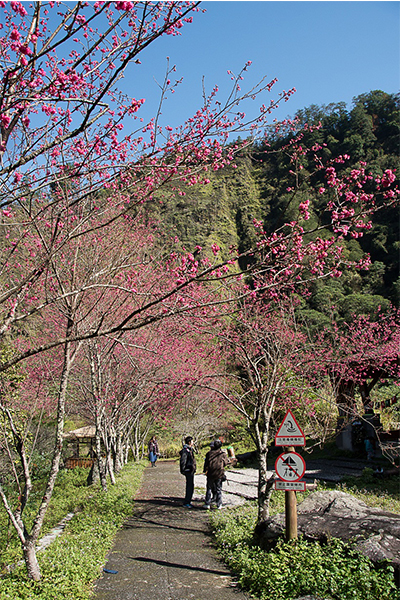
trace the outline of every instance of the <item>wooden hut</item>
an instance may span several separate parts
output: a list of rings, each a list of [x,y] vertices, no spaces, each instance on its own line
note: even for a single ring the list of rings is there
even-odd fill
[[[73,454],[64,461],[65,468],[69,468],[80,467],[89,468],[93,466],[95,453],[94,451],[95,435],[95,426],[86,426],[63,434],[64,439],[68,445],[73,447]]]

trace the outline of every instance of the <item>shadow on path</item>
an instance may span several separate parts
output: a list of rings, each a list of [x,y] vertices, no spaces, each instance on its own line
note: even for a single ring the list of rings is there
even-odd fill
[[[156,560],[143,557],[127,557],[135,560],[145,562],[151,562],[155,564],[163,566],[184,569],[188,569],[192,571],[197,571],[211,573],[218,575],[226,576],[226,572],[219,570],[213,570],[207,569],[200,567],[196,567],[183,565],[160,560]]]
[[[174,497],[168,497],[156,496],[151,499],[136,499],[135,501],[136,507],[140,507],[140,505],[161,506],[166,506],[170,507],[173,506],[178,507],[182,506],[182,498]]]
[[[158,527],[163,529],[168,528],[175,530],[177,530],[195,533],[201,533],[207,536],[211,536],[211,531],[205,531],[202,529],[198,529],[191,527],[184,526],[180,526],[166,522],[162,522],[157,520],[154,520],[148,517],[146,518],[145,514],[140,515],[136,515],[128,520],[123,527],[125,529],[136,529],[140,528],[143,529],[147,526],[153,526]]]
[[[208,512],[202,509],[202,503],[194,501],[194,508],[190,510],[182,506],[185,480],[180,474],[178,465],[174,462],[157,462],[157,469],[146,468],[141,488],[137,495],[133,514],[118,533],[114,545],[107,558],[106,568],[117,573],[105,573],[96,583],[93,600],[180,600],[246,600],[247,596],[237,588],[228,571],[218,558],[210,536]]]

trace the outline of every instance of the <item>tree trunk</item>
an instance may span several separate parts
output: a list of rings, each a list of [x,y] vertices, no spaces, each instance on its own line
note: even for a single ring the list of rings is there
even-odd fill
[[[110,480],[112,485],[115,485],[116,482],[115,477],[112,458],[110,452],[108,452],[107,455],[107,466],[108,472],[110,476]]]
[[[35,541],[30,535],[22,546],[23,554],[29,578],[35,581],[39,581],[41,578],[41,574],[39,566],[37,559]]]
[[[29,577],[38,581],[41,577],[39,566],[37,562],[35,546],[41,530],[44,518],[50,502],[59,469],[59,465],[63,446],[63,435],[67,389],[70,371],[76,354],[71,352],[71,344],[67,341],[64,348],[64,358],[63,369],[58,397],[58,407],[56,433],[51,468],[49,473],[46,488],[37,515],[33,523],[30,536],[26,536],[26,540],[23,544],[23,552]],[[67,338],[72,331],[73,323],[70,319],[67,328]]]
[[[103,491],[107,491],[106,469],[104,467],[102,456],[101,436],[101,432],[100,428],[101,426],[99,414],[99,409],[100,408],[96,407],[96,432],[95,437],[96,453],[99,472],[100,480]]]
[[[273,478],[269,479],[267,473],[267,460],[268,448],[257,449],[257,454],[259,469],[258,494],[258,523],[266,520],[269,515],[269,506],[273,488]]]
[[[136,424],[135,423],[134,434],[134,448],[132,448],[136,462],[140,459],[140,441],[139,436],[140,420],[139,418]]]
[[[140,460],[143,456],[143,449],[141,453],[143,442],[141,431],[141,421],[140,416],[136,421],[134,428],[134,456],[136,461]]]
[[[103,491],[107,491],[106,469],[103,463],[101,437],[103,430],[103,423],[104,409],[102,406],[101,394],[102,388],[102,373],[100,357],[98,352],[97,341],[91,341],[88,345],[90,364],[92,393],[94,397],[95,405],[95,438],[96,456],[101,484]]]
[[[355,393],[355,382],[342,379],[338,380],[332,379],[334,387],[336,391],[336,402],[338,407],[339,413],[339,418],[346,419],[348,420],[349,417],[353,417],[355,413],[355,401],[354,397]]]
[[[132,452],[133,458],[135,462],[139,460],[139,450],[137,445],[133,439],[131,437],[130,443],[130,447]]]
[[[122,447],[121,442],[121,434],[117,433],[115,437],[114,450],[114,472],[118,474],[121,470],[123,465]]]

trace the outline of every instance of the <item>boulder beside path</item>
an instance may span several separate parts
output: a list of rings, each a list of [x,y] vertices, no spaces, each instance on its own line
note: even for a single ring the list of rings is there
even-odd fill
[[[308,540],[324,543],[330,538],[335,537],[344,541],[355,540],[357,549],[371,560],[375,565],[383,561],[387,561],[394,567],[396,580],[400,581],[400,515],[379,509],[370,507],[360,500],[343,491],[331,491],[318,491],[311,494],[298,506],[298,533]],[[262,546],[269,547],[280,537],[285,533],[285,514],[279,514],[269,518],[259,526],[256,532]]]

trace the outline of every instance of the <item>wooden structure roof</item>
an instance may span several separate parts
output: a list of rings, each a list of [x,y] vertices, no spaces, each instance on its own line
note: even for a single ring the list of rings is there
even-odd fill
[[[91,439],[95,438],[95,426],[86,426],[70,431],[63,434],[64,439],[70,439],[68,440],[79,439]]]

